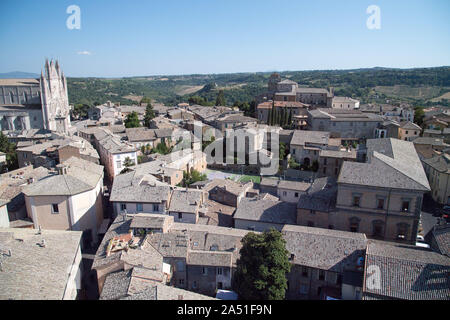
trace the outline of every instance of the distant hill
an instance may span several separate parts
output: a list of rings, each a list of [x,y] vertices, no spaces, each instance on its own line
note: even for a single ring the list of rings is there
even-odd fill
[[[39,78],[40,76],[39,74],[33,73],[23,72],[17,71],[13,71],[15,72],[1,73],[0,74],[0,78],[2,79],[13,78],[24,79]]]

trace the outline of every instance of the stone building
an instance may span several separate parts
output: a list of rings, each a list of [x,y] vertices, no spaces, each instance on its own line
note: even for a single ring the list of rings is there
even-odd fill
[[[384,122],[381,116],[369,113],[363,113],[358,110],[353,110],[331,109],[320,108],[318,109],[308,111],[308,130],[331,132],[332,136],[343,138],[372,139],[375,135],[376,129]]]
[[[20,131],[32,129],[39,129],[43,128],[48,130],[67,133],[70,126],[70,110],[68,98],[66,77],[60,68],[58,61],[46,61],[44,69],[39,79],[0,79],[0,128],[4,131]]]
[[[368,163],[344,162],[338,180],[338,190],[336,208],[336,229],[364,233],[369,237],[390,241],[398,241],[415,244],[421,214],[423,194],[430,191],[430,186],[420,160],[411,142],[403,141],[396,139],[374,139],[367,141],[368,155]]]
[[[51,174],[48,176],[30,184],[23,189],[28,217],[34,222],[34,227],[52,230],[66,230],[83,231],[85,243],[98,243],[97,232],[103,220],[103,167],[93,163],[73,156],[62,164],[58,165],[58,174]]]

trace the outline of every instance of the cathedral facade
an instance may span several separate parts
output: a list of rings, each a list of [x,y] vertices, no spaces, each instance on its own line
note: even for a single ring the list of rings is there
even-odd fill
[[[44,69],[39,79],[0,79],[0,129],[3,131],[20,131],[32,129],[44,129],[64,133],[68,132],[70,125],[70,109],[68,101],[68,95],[66,78],[60,68],[58,61],[46,61]]]

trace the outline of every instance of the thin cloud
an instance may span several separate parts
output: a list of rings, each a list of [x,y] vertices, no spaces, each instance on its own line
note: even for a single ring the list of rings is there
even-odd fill
[[[79,55],[91,55],[91,52],[89,51],[80,51],[76,53]]]

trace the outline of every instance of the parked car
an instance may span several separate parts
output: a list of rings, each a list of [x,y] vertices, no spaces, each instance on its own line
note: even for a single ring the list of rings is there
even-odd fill
[[[420,235],[417,235],[416,242],[416,246],[426,248],[430,248],[430,247],[425,241],[424,237]]]

